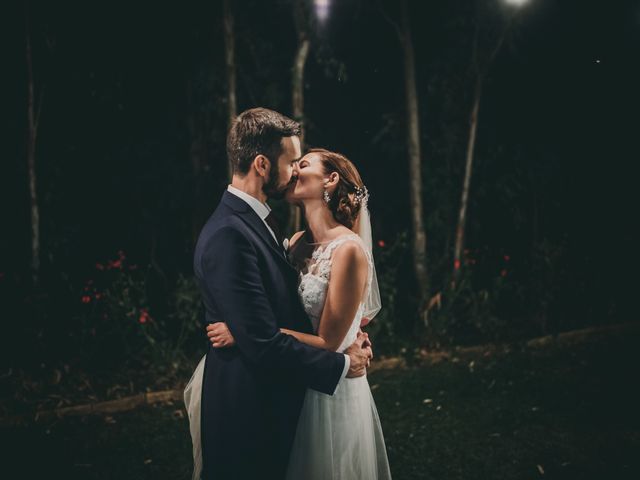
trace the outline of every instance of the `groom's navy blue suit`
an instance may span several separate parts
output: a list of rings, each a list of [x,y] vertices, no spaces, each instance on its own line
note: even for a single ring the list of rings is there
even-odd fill
[[[195,251],[194,267],[205,307],[207,323],[224,321],[236,340],[236,347],[216,349],[209,345],[203,379],[201,417],[203,464],[203,479],[280,479],[284,476],[306,387],[329,394],[333,393],[343,373],[345,359],[343,354],[321,350],[302,344],[290,336],[280,333],[279,327],[310,333],[312,327],[297,297],[297,272],[291,267],[262,220],[246,202],[233,194],[225,192],[219,205],[201,231]]]

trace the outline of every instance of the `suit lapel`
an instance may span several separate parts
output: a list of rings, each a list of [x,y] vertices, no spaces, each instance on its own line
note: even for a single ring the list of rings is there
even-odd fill
[[[291,265],[285,257],[281,249],[278,248],[275,241],[264,223],[253,209],[243,200],[227,191],[223,194],[222,202],[234,213],[244,221],[261,239],[270,249],[274,257],[278,258],[291,277],[294,290],[298,277],[298,272],[293,265]],[[313,333],[313,329],[312,324],[302,306],[298,301],[300,315],[295,316],[299,325],[292,325],[292,329],[299,329],[306,333]],[[297,293],[293,294],[297,299]]]
[[[243,200],[229,192],[225,191],[222,201],[234,210],[238,215],[261,239],[282,262],[289,268],[294,270],[293,266],[286,259],[283,249],[279,247],[263,221],[253,209]]]

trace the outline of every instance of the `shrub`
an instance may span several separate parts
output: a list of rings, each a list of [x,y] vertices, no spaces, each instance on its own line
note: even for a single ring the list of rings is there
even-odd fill
[[[80,299],[85,306],[83,317],[83,330],[85,355],[97,366],[122,365],[137,361],[150,364],[160,368],[175,368],[188,356],[183,348],[188,344],[194,342],[201,324],[199,320],[202,314],[198,289],[194,278],[178,275],[171,288],[166,288],[163,281],[156,281],[160,274],[151,266],[143,268],[127,263],[124,253],[119,251],[117,258],[104,264],[96,264],[97,275],[84,286]]]

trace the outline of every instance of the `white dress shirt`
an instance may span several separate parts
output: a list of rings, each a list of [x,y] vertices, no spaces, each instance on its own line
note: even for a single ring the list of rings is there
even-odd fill
[[[265,220],[271,211],[271,209],[268,205],[261,202],[261,201],[245,192],[236,188],[231,185],[228,185],[227,190],[232,194],[238,197],[247,203],[255,212],[260,218],[278,244],[276,236]],[[345,378],[350,367],[350,357],[345,354],[345,363],[342,375],[341,376],[340,381]],[[336,389],[336,391],[339,384],[339,381]]]
[[[245,192],[236,188],[229,184],[227,190],[231,193],[243,200],[251,207],[260,218],[278,244],[277,239],[275,234],[265,220],[271,211],[271,209],[268,205],[261,202],[261,201]]]

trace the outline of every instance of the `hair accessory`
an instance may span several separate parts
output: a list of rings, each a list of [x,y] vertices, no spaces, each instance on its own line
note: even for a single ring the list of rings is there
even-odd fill
[[[368,204],[369,194],[368,190],[365,185],[362,187],[355,187],[355,198],[357,202],[360,206],[365,206]]]

